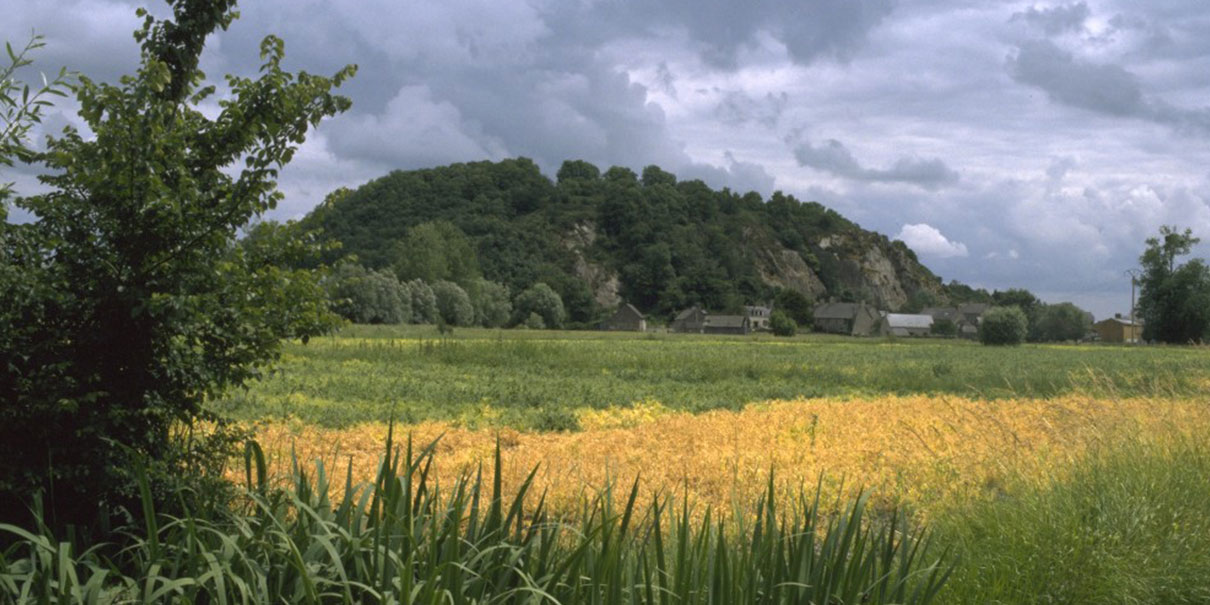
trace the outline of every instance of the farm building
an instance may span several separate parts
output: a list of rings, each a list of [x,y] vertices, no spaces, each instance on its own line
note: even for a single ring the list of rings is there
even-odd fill
[[[925,314],[909,314],[889,313],[883,318],[882,333],[900,337],[926,337],[930,335],[934,320],[933,316]]]
[[[992,305],[984,303],[967,303],[958,306],[958,311],[961,320],[967,324],[977,327],[980,323],[984,314]]]
[[[814,325],[816,331],[857,336],[867,336],[874,335],[880,327],[882,317],[878,310],[871,306],[864,303],[823,303],[814,308]]]
[[[771,306],[744,306],[745,315],[749,321],[752,331],[766,331],[770,329],[769,324],[772,310]]]
[[[740,315],[706,315],[703,326],[703,333],[712,334],[748,334],[751,330],[751,325],[747,317]]]
[[[671,325],[671,331],[685,333],[702,333],[707,314],[700,306],[695,305],[692,307],[684,310],[677,314]]]
[[[1121,343],[1137,343],[1142,341],[1142,325],[1138,322],[1134,322],[1119,315],[1093,324],[1093,328],[1102,342]]]
[[[922,310],[921,313],[932,317],[934,321],[947,320],[952,322],[956,325],[960,323],[961,316],[957,307],[927,307]]]
[[[645,316],[632,305],[628,303],[619,306],[616,312],[608,319],[604,322],[603,329],[611,331],[637,331],[641,332],[646,331],[646,321]]]

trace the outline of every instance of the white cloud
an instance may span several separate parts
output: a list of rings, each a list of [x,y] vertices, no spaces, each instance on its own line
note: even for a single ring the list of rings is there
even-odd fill
[[[965,257],[969,254],[965,244],[947,239],[939,230],[928,224],[922,223],[920,224],[904,224],[896,238],[902,241],[915,251],[921,255],[942,258]]]

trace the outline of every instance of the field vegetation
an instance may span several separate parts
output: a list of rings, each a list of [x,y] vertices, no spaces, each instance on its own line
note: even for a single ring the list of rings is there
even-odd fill
[[[1210,358],[1200,348],[1027,345],[1011,350],[989,349],[970,342],[938,339],[908,340],[856,339],[808,334],[789,339],[762,335],[736,337],[696,335],[461,329],[442,336],[433,326],[351,326],[335,337],[312,338],[307,345],[288,344],[278,370],[269,378],[212,405],[242,419],[293,418],[327,427],[342,427],[361,422],[398,420],[407,423],[435,420],[468,427],[499,426],[530,430],[576,430],[584,409],[599,410],[653,400],[670,409],[695,413],[718,409],[739,410],[751,402],[826,397],[873,397],[885,395],[951,395],[974,399],[1039,398],[1073,395],[1103,398],[1198,397],[1210,392]]]
[[[352,326],[336,336],[288,346],[280,372],[247,392],[214,404],[255,422],[270,476],[289,481],[296,461],[316,461],[368,482],[375,476],[392,417],[417,441],[437,440],[430,473],[441,485],[491,472],[498,451],[507,463],[498,478],[504,494],[542,493],[545,507],[583,520],[586,499],[637,481],[639,502],[672,498],[695,524],[728,512],[720,535],[739,532],[759,517],[758,501],[801,502],[805,493],[820,498],[822,515],[842,519],[855,500],[863,503],[866,522],[876,528],[896,517],[927,529],[933,554],[954,568],[935,600],[944,603],[1200,603],[1210,595],[1210,485],[1203,480],[1210,458],[1201,438],[1210,428],[1210,358],[1198,347],[1051,346],[989,347],[953,340],[861,340],[814,335],[790,338],[458,329],[442,336],[432,327]],[[334,501],[345,493],[339,482],[328,488]]]

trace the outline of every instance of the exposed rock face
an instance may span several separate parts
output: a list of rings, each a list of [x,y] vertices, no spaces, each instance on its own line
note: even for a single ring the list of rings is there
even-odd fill
[[[762,281],[767,284],[796,291],[813,300],[826,298],[827,288],[798,252],[786,248],[774,242],[773,245],[755,251],[756,267]]]
[[[860,261],[862,270],[870,289],[875,295],[882,308],[897,310],[907,302],[908,298],[900,281],[898,273],[892,263],[878,246],[872,246],[866,250]]]
[[[817,245],[822,253],[831,255],[835,260],[837,268],[833,290],[845,290],[869,301],[884,309],[894,311],[904,306],[916,292],[923,291],[931,293],[936,300],[944,302],[946,298],[941,281],[918,261],[908,248],[899,242],[892,243],[884,236],[870,232],[850,232],[821,238]],[[842,292],[832,291],[828,295],[837,296]]]
[[[596,302],[603,307],[612,308],[621,303],[619,292],[621,286],[617,273],[598,263],[588,261],[588,252],[597,240],[596,226],[590,222],[584,222],[576,225],[562,240],[563,245],[574,255],[574,272],[577,277],[587,283]]]

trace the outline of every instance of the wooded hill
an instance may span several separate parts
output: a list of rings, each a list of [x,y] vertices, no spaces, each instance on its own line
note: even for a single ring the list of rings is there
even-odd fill
[[[477,162],[413,171],[396,171],[353,190],[337,190],[301,222],[305,228],[321,228],[323,239],[341,241],[342,247],[329,253],[328,263],[351,256],[369,269],[391,269],[402,279],[466,281],[480,277],[507,285],[514,294],[540,281],[550,285],[562,297],[571,325],[592,325],[623,299],[657,318],[667,318],[694,303],[718,311],[735,311],[744,304],[771,301],[780,290],[792,290],[810,299],[865,300],[894,311],[915,301],[948,302],[947,290],[906,245],[862,228],[819,203],[801,201],[778,192],[766,200],[754,192],[717,191],[697,180],[683,181],[653,165],[638,175],[626,168],[612,167],[604,172],[584,161],[565,161],[552,183],[530,159],[520,158],[494,162]]]

